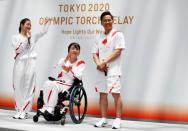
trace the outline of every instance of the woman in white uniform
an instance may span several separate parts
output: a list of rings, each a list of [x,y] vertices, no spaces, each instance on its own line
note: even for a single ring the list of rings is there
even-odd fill
[[[13,72],[13,85],[15,101],[15,106],[16,112],[15,116],[12,117],[15,119],[26,119],[28,115],[28,112],[32,109],[32,105],[35,89],[36,78],[35,71],[36,59],[37,55],[34,49],[36,43],[40,37],[47,33],[48,27],[46,24],[43,29],[43,30],[38,33],[34,35],[31,35],[31,21],[27,18],[25,18],[20,21],[19,32],[19,34],[14,35],[12,38],[12,45],[15,51],[15,56],[14,58],[15,60]]]
[[[74,79],[82,79],[82,75],[85,68],[85,61],[81,59],[78,58],[78,56],[80,52],[80,45],[76,43],[71,43],[68,47],[68,54],[66,58],[61,58],[58,63],[55,67],[56,72],[55,81],[47,80],[44,84],[43,88],[44,98],[44,107],[38,110],[43,113],[46,111],[51,114],[53,114],[54,108],[56,106],[58,98],[58,94],[67,90],[70,88],[74,81]]]

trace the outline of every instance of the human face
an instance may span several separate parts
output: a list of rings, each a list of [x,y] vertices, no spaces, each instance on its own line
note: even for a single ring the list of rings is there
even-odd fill
[[[21,25],[21,31],[25,33],[29,32],[31,29],[31,22],[30,21],[26,21],[25,23]]]
[[[77,56],[78,56],[80,52],[79,48],[76,48],[73,44],[70,48],[69,53],[72,58],[77,58]]]
[[[112,26],[113,22],[112,17],[109,15],[105,15],[103,18],[101,23],[105,30],[105,33],[108,33],[112,30]]]

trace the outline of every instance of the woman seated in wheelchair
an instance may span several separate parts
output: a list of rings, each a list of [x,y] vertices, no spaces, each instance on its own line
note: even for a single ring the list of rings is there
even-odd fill
[[[72,85],[75,79],[77,79],[81,80],[83,72],[85,68],[85,64],[84,60],[78,58],[78,56],[80,52],[80,45],[76,43],[71,43],[68,47],[68,55],[64,58],[60,59],[57,65],[54,67],[57,73],[55,78],[50,77],[49,80],[46,81],[43,86],[43,100],[44,104],[42,108],[38,110],[41,114],[43,113],[52,114],[52,116],[54,112],[54,108],[57,104],[58,99],[58,95],[60,92],[64,92],[68,90]]]

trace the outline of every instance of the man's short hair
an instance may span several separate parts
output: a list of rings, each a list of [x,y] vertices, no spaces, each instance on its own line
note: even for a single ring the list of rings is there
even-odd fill
[[[107,15],[110,15],[113,21],[113,15],[109,12],[111,11],[106,11],[102,13],[100,17],[101,23],[103,18],[103,17]]]

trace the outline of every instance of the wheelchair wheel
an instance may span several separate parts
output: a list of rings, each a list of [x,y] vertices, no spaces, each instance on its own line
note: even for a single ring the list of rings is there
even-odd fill
[[[35,122],[38,122],[38,116],[36,114],[33,118],[34,123]]]
[[[69,108],[71,118],[74,123],[79,124],[82,122],[85,116],[87,109],[87,96],[85,91],[83,87],[81,86],[75,86],[72,91],[70,95]]]
[[[61,119],[61,125],[64,125],[65,123],[65,121],[66,117],[64,115]]]

